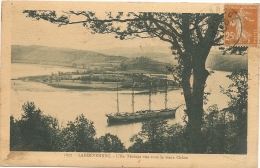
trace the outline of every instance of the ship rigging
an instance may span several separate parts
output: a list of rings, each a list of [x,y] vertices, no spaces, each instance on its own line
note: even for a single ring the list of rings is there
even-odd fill
[[[152,85],[151,74],[150,77],[149,98],[148,102],[149,104],[149,108],[150,109],[146,110],[135,111],[134,105],[135,103],[135,89],[134,91],[135,86],[134,73],[133,75],[132,94],[132,112],[120,112],[119,109],[119,97],[118,80],[117,83],[117,112],[114,114],[106,114],[108,124],[122,123],[127,122],[137,122],[154,118],[175,118],[175,115],[176,111],[180,106],[173,108],[169,108],[167,107],[168,97],[168,81],[167,76],[166,74],[165,83],[165,108],[160,110],[152,110],[151,104],[152,102]]]

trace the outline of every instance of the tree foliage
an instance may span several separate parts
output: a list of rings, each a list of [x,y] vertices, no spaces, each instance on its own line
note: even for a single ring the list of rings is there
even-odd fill
[[[86,117],[82,114],[77,116],[74,122],[70,121],[68,122],[67,127],[63,128],[61,132],[60,139],[62,142],[60,148],[63,151],[68,151],[75,152],[73,151],[82,152],[93,151],[94,149],[94,137],[96,133],[93,123],[93,122],[85,118]]]
[[[96,132],[93,122],[89,120],[82,114],[76,117],[75,121],[69,121],[67,125],[63,128],[62,126],[60,127],[57,119],[50,116],[44,115],[41,110],[36,108],[35,104],[32,102],[26,102],[22,107],[24,112],[21,119],[15,119],[12,115],[10,118],[10,151],[46,151],[87,152],[125,152],[126,150],[123,144],[119,138],[115,135],[107,134],[99,138],[95,138]]]
[[[126,152],[126,149],[124,145],[119,138],[115,135],[113,135],[109,133],[105,134],[106,135],[99,137],[101,138],[96,139],[96,141],[95,145],[98,146],[95,148],[99,149],[96,151],[103,152]]]
[[[239,151],[237,152],[242,153],[246,153],[247,149],[247,144],[246,146],[247,140],[247,125],[248,97],[248,71],[247,69],[243,69],[241,70],[235,70],[232,74],[227,76],[232,82],[228,87],[227,89],[222,88],[222,92],[227,95],[230,99],[229,103],[229,107],[225,109],[225,110],[230,112],[235,118],[234,123],[236,127],[235,133],[236,131],[238,135],[238,142],[236,143],[236,147]]]
[[[11,147],[10,145],[11,150],[17,150],[28,151],[32,150],[39,151],[44,151],[57,150],[56,145],[57,147],[57,135],[59,131],[58,121],[57,119],[50,116],[42,115],[42,111],[40,109],[36,109],[35,103],[31,102],[26,102],[22,107],[24,114],[22,114],[22,116],[21,120],[15,120],[11,115],[11,128],[10,137]]]
[[[221,88],[221,92],[226,95],[230,98],[228,105],[229,107],[219,110],[216,104],[209,107],[204,115],[204,120],[202,130],[204,142],[205,149],[205,153],[239,153],[243,154],[247,153],[247,113],[248,91],[248,72],[244,69],[239,70],[234,70],[231,74],[227,76],[232,82],[227,89]]]
[[[170,126],[169,125],[166,120],[155,119],[157,120],[153,120],[143,123],[142,128],[142,130],[131,138],[130,141],[135,143],[133,145],[129,147],[128,151],[130,152],[141,153],[171,153],[184,152],[185,150],[185,143],[183,135],[184,129],[184,127],[178,124],[177,124]]]
[[[247,54],[248,52],[248,46],[233,46],[223,47],[224,46],[218,48],[223,51],[222,54],[222,55],[226,55],[228,54],[232,55],[233,54],[238,55],[242,55],[242,56]]]
[[[222,93],[226,94],[230,99],[229,106],[231,108],[236,108],[240,110],[244,110],[247,109],[248,95],[248,71],[247,69],[243,69],[241,70],[237,70],[233,71],[231,75],[227,75],[227,77],[233,82],[227,87],[229,88],[225,89],[222,87],[221,86]],[[238,116],[237,114],[236,116]]]

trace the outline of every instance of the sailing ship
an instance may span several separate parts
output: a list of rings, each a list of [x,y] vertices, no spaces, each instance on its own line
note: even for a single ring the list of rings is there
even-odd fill
[[[147,110],[134,111],[134,94],[135,96],[134,89],[134,80],[133,78],[132,97],[132,112],[120,112],[119,109],[119,105],[118,86],[118,81],[117,84],[117,112],[113,114],[106,114],[108,124],[112,124],[128,122],[137,122],[151,119],[158,118],[175,118],[175,115],[176,111],[180,106],[173,108],[169,108],[167,107],[168,95],[168,87],[167,74],[166,77],[165,96],[165,107],[164,109],[156,110],[152,110],[151,108],[151,104],[152,100],[151,97],[152,93],[151,89],[151,85],[150,84],[149,95],[149,109]]]

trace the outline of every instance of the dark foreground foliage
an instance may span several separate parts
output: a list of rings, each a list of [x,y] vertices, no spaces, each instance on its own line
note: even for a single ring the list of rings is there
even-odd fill
[[[48,151],[93,152],[121,152],[144,153],[187,153],[187,146],[185,134],[186,125],[175,124],[170,125],[164,120],[152,120],[142,124],[142,130],[138,133],[129,140],[134,143],[127,149],[118,137],[109,133],[97,138],[95,136],[96,132],[92,121],[86,119],[83,114],[77,116],[74,122],[70,121],[65,128],[59,128],[58,120],[50,116],[43,115],[40,109],[36,109],[34,103],[28,102],[23,107],[26,111],[21,120],[15,120],[12,116],[10,117],[11,127],[11,132],[10,149],[14,151]],[[246,128],[244,131],[240,131],[241,123],[226,109],[220,111],[216,105],[211,105],[204,114],[204,123],[202,129],[203,149],[204,153],[229,153],[233,154],[240,153],[246,153],[246,139],[243,139],[243,135],[246,135]]]
[[[82,152],[125,152],[126,150],[120,139],[116,135],[106,134],[98,138],[95,137],[96,131],[92,121],[89,120],[82,114],[76,117],[75,121],[69,121],[67,125],[63,128],[59,126],[57,119],[50,116],[43,115],[41,110],[36,108],[33,102],[28,102],[23,105],[23,109],[24,113],[20,120],[15,120],[13,116],[10,117],[11,130],[10,131],[10,150],[17,151],[59,151]]]
[[[58,144],[58,138],[57,136],[59,132],[58,125],[58,120],[50,116],[43,115],[41,110],[36,108],[33,102],[26,102],[22,107],[24,114],[22,114],[22,118],[19,120],[15,120],[12,115],[10,118],[10,146],[11,150],[34,151],[50,151],[57,150],[56,148]]]

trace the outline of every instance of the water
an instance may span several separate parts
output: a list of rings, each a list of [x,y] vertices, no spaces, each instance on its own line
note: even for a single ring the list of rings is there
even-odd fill
[[[27,101],[32,101],[42,110],[44,114],[48,114],[59,119],[60,124],[64,125],[65,127],[68,121],[74,121],[77,115],[84,114],[86,118],[92,120],[96,129],[97,135],[98,138],[106,133],[110,133],[118,136],[125,145],[127,147],[131,145],[129,140],[132,136],[140,131],[142,124],[138,123],[128,124],[124,125],[108,126],[105,115],[107,113],[112,113],[116,112],[116,92],[112,91],[77,91],[55,88],[41,83],[12,80],[11,101],[11,114],[16,118],[21,118],[22,110],[22,105]],[[206,92],[211,90],[211,95],[208,96],[209,102],[204,108],[206,109],[208,105],[218,104],[219,108],[223,108],[227,106],[228,97],[220,93],[219,84],[226,88],[230,82],[225,76],[230,73],[226,72],[219,72],[215,71],[215,73],[208,77]],[[42,65],[22,64],[12,64],[12,78],[39,74],[43,75],[45,74],[56,73],[59,71],[74,71],[70,68],[54,67],[48,67],[49,70],[45,70],[46,66]],[[131,100],[131,91],[120,91],[119,95],[120,111],[132,111]],[[184,103],[183,95],[181,95],[181,90],[168,91],[168,106],[169,108],[177,106]],[[148,109],[148,95],[142,94],[135,94],[135,110],[141,110]],[[152,94],[152,109],[164,109],[164,93]],[[168,120],[170,124],[177,123],[182,123],[183,111],[184,110],[180,109],[176,111],[176,118]]]
[[[78,70],[77,69],[66,67],[55,66],[49,65],[31,64],[25,64],[17,63],[13,63],[11,69],[11,77],[12,79],[25,76],[31,76],[44,75],[54,73],[58,73],[58,71],[66,72],[70,72]]]

